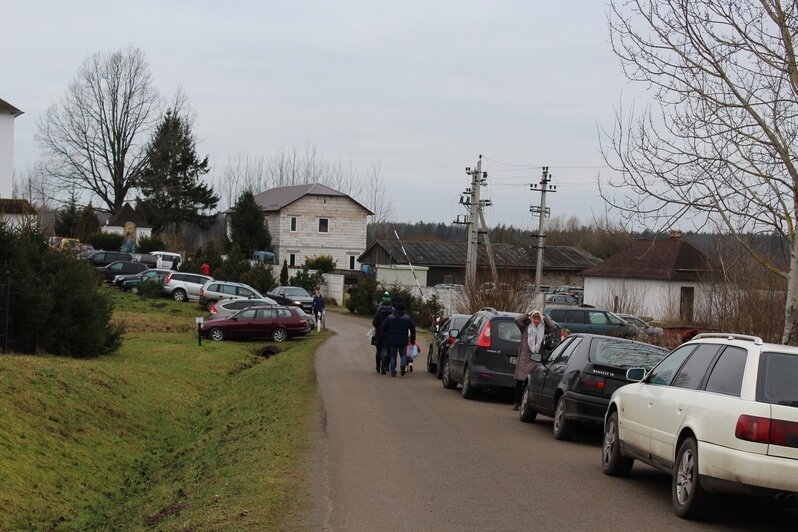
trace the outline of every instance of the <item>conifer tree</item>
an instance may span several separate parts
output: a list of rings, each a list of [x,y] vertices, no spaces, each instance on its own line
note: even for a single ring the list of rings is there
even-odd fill
[[[271,236],[265,216],[262,209],[257,203],[251,190],[246,190],[241,194],[236,202],[230,215],[230,237],[232,246],[239,250],[246,257],[251,257],[253,252],[258,250],[271,251]]]

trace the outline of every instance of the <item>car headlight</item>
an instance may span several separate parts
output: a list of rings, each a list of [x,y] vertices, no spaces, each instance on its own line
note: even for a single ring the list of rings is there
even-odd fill
[[[295,300],[292,302],[294,305],[301,306],[301,301]]]

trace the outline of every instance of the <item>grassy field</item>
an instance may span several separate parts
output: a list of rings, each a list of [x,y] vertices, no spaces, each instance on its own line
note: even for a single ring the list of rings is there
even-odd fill
[[[329,333],[315,334],[279,345],[280,352],[268,358],[254,355],[265,344],[250,342],[198,342],[193,317],[204,314],[195,303],[179,303],[168,300],[147,300],[110,289],[116,301],[116,317],[125,322],[127,330],[122,348],[116,355],[90,360],[75,360],[44,356],[0,356],[0,529],[241,529],[290,530],[289,516],[296,511],[303,484],[301,460],[309,445],[309,422],[316,405],[313,350]]]

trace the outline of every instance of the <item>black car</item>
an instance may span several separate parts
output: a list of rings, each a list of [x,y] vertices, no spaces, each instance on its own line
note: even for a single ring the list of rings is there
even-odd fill
[[[312,313],[313,298],[303,287],[283,286],[279,286],[264,295],[274,300],[281,305],[299,306],[308,313]]]
[[[133,261],[133,255],[127,252],[98,250],[85,255],[85,259],[94,266],[99,267],[103,267],[117,261]]]
[[[452,329],[448,332],[457,340],[448,348],[443,370],[442,383],[445,388],[453,389],[462,383],[462,397],[469,399],[474,398],[479,389],[511,390],[515,388],[514,372],[520,345],[521,332],[514,321],[518,313],[504,312],[489,308],[483,308],[470,317],[460,330]]]
[[[170,272],[170,270],[160,269],[149,269],[137,274],[118,277],[114,283],[124,291],[128,291],[134,293],[138,293],[140,284],[146,280],[150,280],[162,285],[164,282],[165,278]]]
[[[443,364],[448,349],[456,339],[448,334],[451,329],[461,329],[471,315],[469,314],[453,314],[442,320],[434,333],[433,340],[428,351],[427,360],[427,371],[431,373],[435,372],[438,379],[442,378],[443,370]]]
[[[148,269],[145,265],[137,262],[122,260],[118,260],[104,267],[98,268],[98,272],[102,275],[105,281],[112,282],[116,276],[125,276],[140,273]]]
[[[650,369],[668,354],[667,350],[653,345],[626,339],[589,334],[571,334],[551,354],[549,358],[533,369],[528,376],[519,411],[520,419],[527,422],[534,421],[538,413],[554,418],[553,431],[555,439],[568,439],[572,434],[575,423],[602,426],[611,395],[618,388],[630,382],[626,377],[626,369],[633,367],[643,367]]]

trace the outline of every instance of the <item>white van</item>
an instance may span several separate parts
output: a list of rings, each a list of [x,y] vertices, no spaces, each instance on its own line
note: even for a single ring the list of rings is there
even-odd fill
[[[162,262],[161,267],[165,269],[171,269],[173,262],[176,256],[178,263],[178,267],[182,264],[183,260],[181,254],[164,251],[153,251],[148,254],[156,257],[160,257]]]

